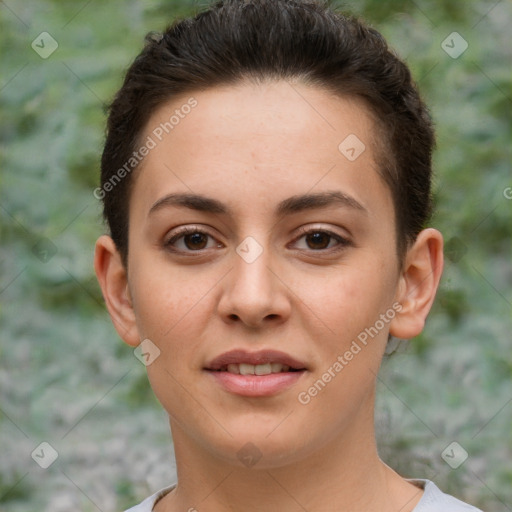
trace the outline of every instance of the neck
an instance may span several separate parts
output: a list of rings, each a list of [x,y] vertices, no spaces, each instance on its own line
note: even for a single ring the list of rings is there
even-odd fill
[[[178,486],[156,505],[155,512],[173,512],[179,510],[209,512],[226,512],[236,510],[259,512],[270,510],[279,510],[283,512],[294,512],[302,510],[320,512],[336,510],[345,511],[408,512],[412,510],[421,497],[422,491],[404,480],[379,459],[375,440],[372,415],[355,422],[338,437],[327,442],[313,453],[293,463],[258,468],[258,463],[251,468],[241,467],[220,459],[200,447],[176,424],[171,421],[177,465]]]

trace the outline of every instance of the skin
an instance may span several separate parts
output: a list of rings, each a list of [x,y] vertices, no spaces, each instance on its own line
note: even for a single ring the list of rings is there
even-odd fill
[[[326,511],[330,510],[411,511],[423,492],[399,476],[377,456],[373,418],[376,377],[389,335],[410,339],[420,333],[435,296],[443,268],[442,236],[435,228],[422,231],[408,251],[402,267],[397,260],[393,202],[390,191],[377,172],[372,148],[373,120],[363,104],[353,99],[336,97],[318,88],[282,81],[263,84],[242,83],[193,93],[198,104],[146,157],[137,173],[130,204],[128,271],[109,236],[101,236],[96,243],[95,268],[112,321],[123,340],[134,347],[148,337],[162,352],[147,369],[152,388],[168,414],[175,447],[179,485],[155,505],[158,512],[184,511],[194,507],[201,511]],[[270,348],[283,351],[306,363],[308,369],[294,386],[271,397],[247,398],[223,390],[203,368],[213,358],[235,347],[253,351]],[[397,302],[402,310],[305,406],[296,398],[323,375],[364,329],[371,326]],[[291,196],[337,190],[359,202],[363,210],[342,203],[276,217],[275,206]],[[228,214],[206,213],[183,207],[165,206],[148,213],[154,204],[169,193],[198,193],[222,202],[232,211]],[[191,96],[177,98],[155,111],[143,134],[143,140]],[[350,134],[355,134],[367,147],[355,161],[349,161],[337,147]],[[263,253],[249,264],[235,250],[248,235],[259,243]],[[207,231],[210,237],[176,240],[173,253],[165,243],[184,225]],[[236,454],[250,441],[262,456],[254,466],[248,468]],[[342,245],[329,236],[311,239],[298,230],[302,227],[333,232],[349,241]]]

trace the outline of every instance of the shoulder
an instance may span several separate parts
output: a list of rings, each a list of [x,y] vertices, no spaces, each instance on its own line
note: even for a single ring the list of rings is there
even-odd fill
[[[424,494],[412,512],[484,512],[479,509],[459,500],[452,496],[444,493],[437,487],[435,483],[429,480],[421,479],[409,479],[408,481],[424,489]]]
[[[413,512],[484,512],[479,509],[461,501],[450,495],[443,493],[433,481],[422,479],[409,479],[408,481],[424,489],[424,493],[421,499],[415,507]],[[158,500],[170,492],[177,485],[175,484],[161,490],[150,496],[139,504],[125,511],[126,512],[152,512],[154,506]]]
[[[150,496],[145,499],[140,503],[131,508],[126,510],[125,512],[152,512],[154,506],[158,500],[170,492],[177,485],[175,484],[170,486],[162,489]]]

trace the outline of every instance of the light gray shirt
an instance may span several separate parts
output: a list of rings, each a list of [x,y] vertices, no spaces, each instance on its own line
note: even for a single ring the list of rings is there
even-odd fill
[[[420,500],[412,512],[484,512],[457,499],[450,495],[443,493],[432,481],[424,479],[408,479],[408,481],[425,490]],[[175,484],[159,491],[146,499],[139,504],[125,511],[126,512],[152,512],[156,502],[175,488]]]

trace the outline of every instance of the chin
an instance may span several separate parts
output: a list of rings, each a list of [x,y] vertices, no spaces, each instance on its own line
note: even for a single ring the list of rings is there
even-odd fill
[[[287,466],[297,462],[306,457],[309,452],[314,452],[316,444],[313,440],[304,439],[304,430],[288,425],[275,427],[280,423],[274,422],[274,431],[268,428],[266,422],[260,424],[253,419],[252,425],[245,428],[230,426],[226,426],[228,431],[234,435],[232,437],[227,434],[221,437],[210,438],[203,438],[205,445],[210,447],[209,451],[216,457],[233,466],[251,469],[273,469]]]

